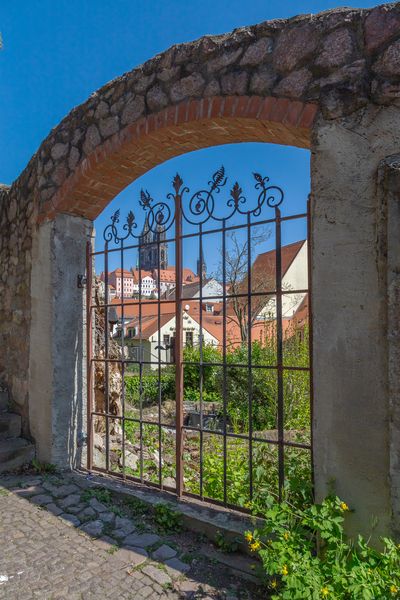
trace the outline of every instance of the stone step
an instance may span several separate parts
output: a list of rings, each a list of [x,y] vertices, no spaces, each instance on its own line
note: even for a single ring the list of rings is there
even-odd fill
[[[0,414],[0,440],[10,438],[15,438],[21,436],[21,416],[17,414],[5,412]]]
[[[0,440],[0,473],[15,469],[31,462],[35,455],[35,449],[33,444],[27,440],[22,438],[14,438],[6,440]]]
[[[6,411],[8,408],[9,399],[8,395],[8,391],[3,390],[5,391],[0,390],[0,412]]]

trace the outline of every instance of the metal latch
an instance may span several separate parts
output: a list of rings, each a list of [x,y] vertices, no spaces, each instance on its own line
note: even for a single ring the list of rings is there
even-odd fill
[[[87,283],[87,278],[86,276],[82,274],[78,274],[77,279],[77,287],[81,289],[84,288]]]

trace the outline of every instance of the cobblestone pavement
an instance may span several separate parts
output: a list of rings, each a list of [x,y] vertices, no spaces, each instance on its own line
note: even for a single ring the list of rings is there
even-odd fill
[[[254,584],[232,576],[215,558],[207,561],[204,555],[196,551],[202,546],[192,533],[182,533],[181,538],[161,533],[144,513],[141,505],[125,506],[110,496],[109,492],[101,488],[96,489],[81,487],[67,476],[24,476],[0,477],[0,599],[81,600],[114,598],[137,600],[192,598],[235,600],[241,598],[264,598]]]

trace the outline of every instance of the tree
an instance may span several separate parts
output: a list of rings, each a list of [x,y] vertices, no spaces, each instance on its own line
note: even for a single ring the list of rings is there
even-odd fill
[[[249,310],[248,294],[249,276],[248,268],[249,250],[251,259],[256,256],[256,247],[268,240],[271,234],[265,227],[252,227],[250,246],[247,237],[243,241],[234,230],[226,235],[228,241],[225,255],[220,257],[225,261],[225,277],[226,289],[229,294],[227,302],[227,324],[231,324],[239,330],[241,343],[246,344],[249,338],[249,328],[252,328],[260,314],[271,302],[271,295],[264,293],[275,289],[275,269],[263,270],[252,264],[250,282],[252,295]],[[217,278],[223,279],[223,273],[221,268]]]

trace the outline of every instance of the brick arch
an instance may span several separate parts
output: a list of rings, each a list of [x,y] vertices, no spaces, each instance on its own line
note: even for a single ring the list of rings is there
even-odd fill
[[[65,212],[93,219],[115,195],[145,171],[174,156],[211,145],[244,141],[263,141],[309,147],[311,128],[318,112],[326,120],[339,120],[371,104],[389,104],[399,97],[400,4],[396,3],[369,10],[342,9],[243,27],[228,34],[204,37],[194,42],[175,46],[99,89],[84,103],[76,108],[50,133],[20,178],[33,192],[40,220],[51,218],[58,212]]]
[[[86,217],[93,220],[120,191],[151,168],[175,156],[209,146],[239,142],[271,142],[308,148],[310,144],[310,131],[317,109],[316,105],[291,100],[257,96],[227,97],[218,96],[201,100],[190,100],[162,110],[155,114],[140,119],[100,145],[79,164],[71,177],[67,179],[52,199],[43,205],[40,219],[53,217],[59,211]]]

